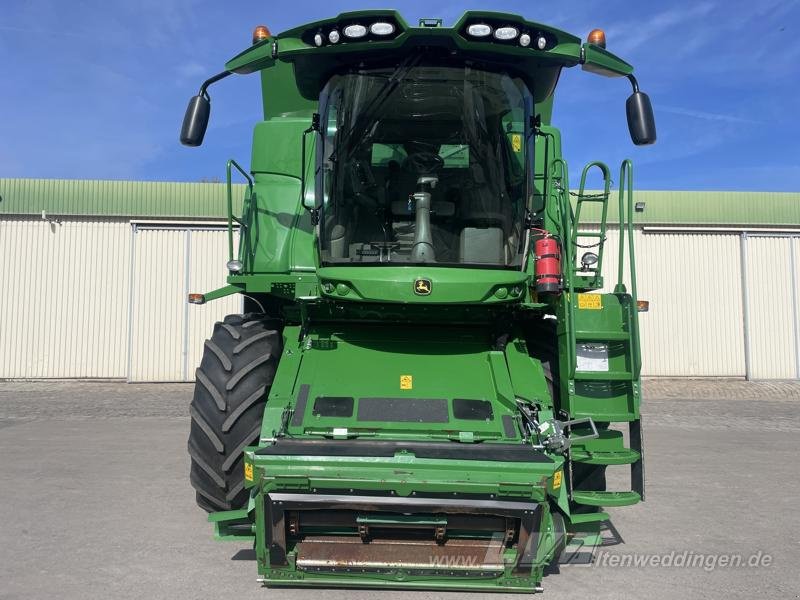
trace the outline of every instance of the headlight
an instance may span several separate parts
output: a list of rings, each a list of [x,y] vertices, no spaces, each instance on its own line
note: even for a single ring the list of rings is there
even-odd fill
[[[344,28],[344,35],[349,38],[360,38],[366,36],[367,30],[365,26],[358,24],[354,24],[348,26]]]
[[[537,47],[540,50],[544,50],[546,46],[547,42],[546,38],[544,36],[540,35],[536,39]]]
[[[370,32],[374,35],[381,36],[385,36],[390,35],[395,32],[395,27],[392,23],[384,22],[375,22],[370,27]]]
[[[340,40],[340,35],[338,31],[334,29],[329,33],[328,38],[331,43],[335,44],[339,42]]]
[[[226,266],[229,272],[234,273],[238,273],[242,271],[243,267],[242,263],[238,260],[232,260],[227,262]]]
[[[517,28],[508,26],[504,27],[500,27],[494,31],[494,37],[499,40],[511,40],[516,38],[519,32]]]
[[[322,46],[323,42],[323,37],[320,33],[316,33],[314,37],[314,42],[317,47],[318,47]]]
[[[468,26],[467,32],[470,36],[475,37],[484,37],[488,36],[492,33],[492,29],[489,25],[485,24],[473,24]]]
[[[529,34],[522,34],[519,39],[520,46],[527,47],[530,45],[531,39]]]

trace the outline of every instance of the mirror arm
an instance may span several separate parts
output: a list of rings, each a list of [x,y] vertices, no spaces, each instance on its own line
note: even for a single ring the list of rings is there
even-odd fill
[[[192,147],[200,146],[202,144],[206,131],[210,114],[210,96],[208,95],[207,88],[214,83],[230,75],[232,73],[226,70],[211,77],[202,83],[197,95],[193,96],[190,100],[185,113],[180,135],[180,142],[184,145]]]
[[[634,76],[633,74],[628,74],[627,77],[629,80],[631,84],[633,89],[633,93],[637,93],[640,91],[639,88],[638,82]]]
[[[208,98],[207,89],[209,86],[227,77],[233,73],[230,71],[224,71],[211,77],[202,83],[199,90],[198,95]]]

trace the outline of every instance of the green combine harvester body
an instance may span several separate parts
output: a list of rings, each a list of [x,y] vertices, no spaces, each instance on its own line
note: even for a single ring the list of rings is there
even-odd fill
[[[188,107],[180,140],[189,146],[202,143],[210,108],[207,86],[230,74],[261,73],[264,119],[255,126],[250,170],[228,162],[229,255],[227,287],[189,298],[199,304],[235,293],[244,294],[245,312],[217,324],[198,370],[190,437],[191,481],[221,540],[253,541],[260,580],[267,585],[539,591],[543,573],[567,545],[592,544],[608,516],[601,508],[629,505],[644,499],[640,414],[640,357],[632,230],[631,161],[624,161],[619,176],[619,278],[613,293],[599,293],[612,173],[600,162],[585,167],[578,193],[571,193],[558,130],[551,125],[554,91],[562,68],[577,66],[600,75],[629,78],[635,91],[626,104],[631,135],[638,145],[656,141],[650,101],[638,88],[630,65],[604,49],[605,38],[595,31],[588,41],[509,13],[467,12],[451,29],[430,18],[410,27],[397,12],[372,10],[344,14],[274,35],[258,27],[252,46],[228,62],[225,71],[205,82]],[[606,490],[605,469],[616,464],[631,469],[631,490]],[[248,182],[242,213],[234,215],[231,182],[234,169]],[[596,171],[604,183],[599,192],[586,192],[587,175]],[[584,226],[589,203],[596,221]]]

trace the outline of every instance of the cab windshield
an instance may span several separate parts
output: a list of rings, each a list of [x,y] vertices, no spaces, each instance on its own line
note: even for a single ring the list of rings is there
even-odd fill
[[[513,268],[520,265],[529,181],[527,165],[532,164],[529,124],[533,104],[530,92],[522,80],[503,72],[493,72],[462,65],[439,66],[408,63],[395,68],[367,70],[333,76],[322,93],[321,142],[318,146],[316,193],[321,200],[319,237],[324,264],[414,264],[475,265]]]

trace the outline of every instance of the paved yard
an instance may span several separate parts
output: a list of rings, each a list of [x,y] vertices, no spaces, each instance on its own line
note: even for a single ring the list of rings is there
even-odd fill
[[[129,385],[116,383],[33,382],[0,384],[0,598],[126,599],[131,598],[236,598],[315,598],[320,591],[263,589],[256,582],[255,564],[241,545],[216,543],[188,483],[188,458],[185,449],[191,388],[185,385]],[[619,543],[602,549],[595,567],[563,567],[560,574],[544,578],[545,598],[718,598],[799,598],[800,586],[800,520],[797,504],[800,493],[800,385],[792,383],[759,383],[688,381],[646,381],[644,414],[648,501],[635,507],[611,510]],[[614,555],[666,561],[702,555],[705,565],[732,555],[758,558],[759,567],[614,566]],[[375,597],[375,592],[331,590],[324,597],[359,600]],[[417,599],[438,597],[463,598],[465,594],[411,593]],[[383,592],[383,598],[400,598],[404,592]]]

